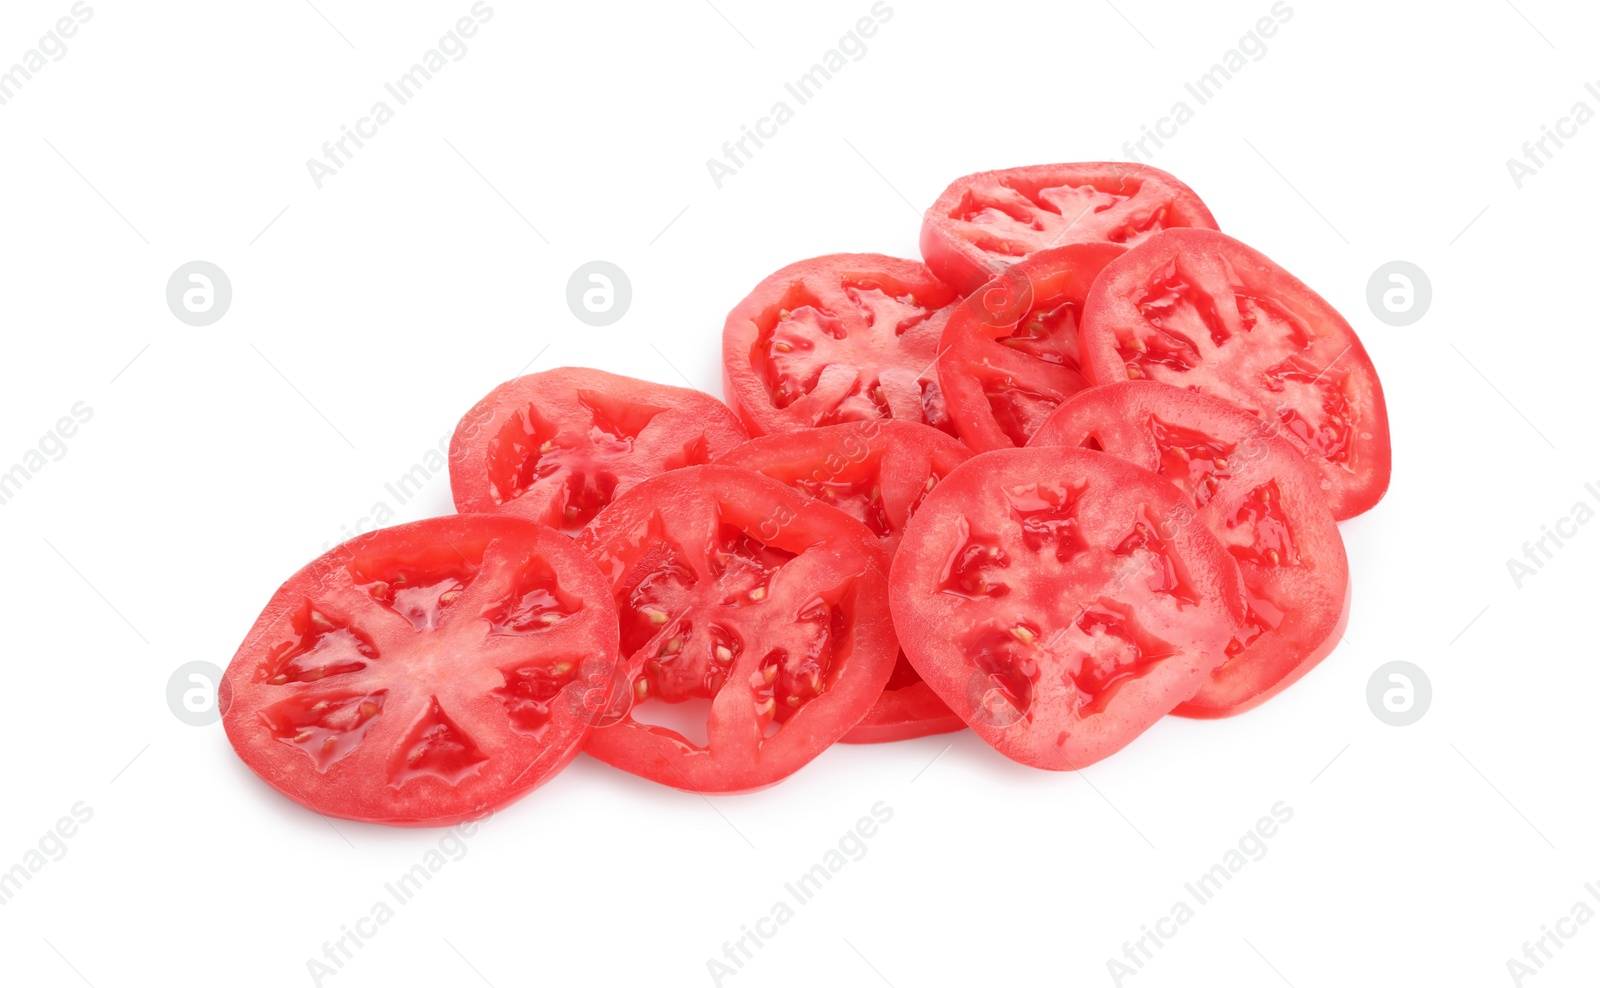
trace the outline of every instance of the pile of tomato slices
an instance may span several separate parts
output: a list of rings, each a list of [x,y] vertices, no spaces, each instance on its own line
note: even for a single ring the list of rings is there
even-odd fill
[[[1349,610],[1349,569],[1337,523],[1374,507],[1390,482],[1390,435],[1379,377],[1353,329],[1319,294],[1264,255],[1222,233],[1200,197],[1169,173],[1130,163],[1078,163],[989,171],[954,181],[924,216],[923,261],[844,253],[795,262],[773,273],[732,309],[722,330],[725,398],[576,367],[534,373],[495,387],[460,420],[449,449],[456,514],[367,533],[313,560],[275,593],[228,667],[218,695],[227,735],[244,762],[281,793],[325,815],[405,826],[445,825],[490,813],[545,782],[581,752],[642,779],[701,794],[753,791],[784,780],[834,743],[883,743],[969,729],[1004,756],[1034,767],[1074,771],[1116,752],[1164,717],[1225,718],[1259,705],[1305,676],[1340,641]]]

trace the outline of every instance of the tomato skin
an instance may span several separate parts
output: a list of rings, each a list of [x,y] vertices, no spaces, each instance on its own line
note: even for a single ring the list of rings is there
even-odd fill
[[[452,493],[459,512],[509,513],[576,534],[609,500],[642,480],[671,469],[710,461],[748,438],[742,427],[725,405],[703,392],[634,379],[593,369],[567,367],[530,374],[498,385],[465,414],[452,437],[449,455]]]
[[[793,263],[765,278],[728,314],[723,331],[724,394],[752,437],[868,419],[904,419],[952,432],[932,367],[942,330],[959,297],[919,262],[876,254],[832,254]]]
[[[544,526],[509,516],[456,515],[381,529],[335,547],[290,577],[272,597],[227,668],[217,695],[224,728],[239,757],[267,783],[292,800],[326,816],[401,826],[444,826],[485,816],[546,782],[575,757],[615,676],[616,617],[604,579],[570,539]],[[538,695],[519,696],[514,679],[539,683]],[[523,625],[541,607],[556,620]],[[542,589],[522,595],[530,579]]]
[[[1235,554],[1251,603],[1258,633],[1211,675],[1195,696],[1173,710],[1182,717],[1213,718],[1241,714],[1283,691],[1328,655],[1340,640],[1349,612],[1349,571],[1341,535],[1320,488],[1320,475],[1295,446],[1273,434],[1254,415],[1217,398],[1151,381],[1127,381],[1091,388],[1065,403],[1038,431],[1029,445],[1076,448],[1088,443],[1169,479],[1196,503],[1197,518]],[[1269,492],[1270,505],[1260,500],[1259,492]]]
[[[869,420],[780,435],[756,437],[722,456],[717,463],[757,471],[842,509],[862,522],[870,519],[888,557],[892,558],[902,530],[916,506],[930,488],[972,454],[963,444],[934,428],[898,420]],[[920,678],[901,655],[896,660],[895,674],[866,716],[840,740],[844,743],[882,743],[956,731],[966,725]],[[862,497],[863,488],[875,496]]]
[[[1350,324],[1321,296],[1263,254],[1221,233],[1196,229],[1171,229],[1156,235],[1108,265],[1090,293],[1080,331],[1084,368],[1092,383],[1104,384],[1131,379],[1150,379],[1211,394],[1257,413],[1273,431],[1301,449],[1323,473],[1321,486],[1339,521],[1374,507],[1387,490],[1391,473],[1390,436],[1383,390],[1375,368]]]
[[[890,609],[905,653],[926,682],[991,746],[1022,764],[1054,770],[1077,770],[1116,752],[1194,693],[1219,664],[1247,614],[1239,567],[1215,536],[1193,521],[1194,507],[1174,485],[1128,462],[1091,450],[1035,447],[978,453],[938,485],[909,523],[891,569]]]
[[[1107,243],[1124,249],[1167,227],[1218,228],[1214,217],[1193,190],[1168,173],[1146,165],[1118,162],[1088,162],[1026,166],[966,175],[952,182],[925,214],[920,241],[922,256],[937,277],[966,295],[1025,256],[1050,247],[1076,243]]]
[[[1041,251],[1015,264],[970,295],[952,314],[940,342],[938,377],[958,435],[971,450],[986,451],[1024,445],[1032,431],[1057,406],[1088,385],[1081,363],[1078,325],[1091,288],[1101,271],[1124,252],[1114,244],[1073,244]]]
[[[608,580],[619,611],[628,689],[619,708],[591,734],[584,749],[605,763],[667,786],[704,793],[741,793],[768,787],[798,770],[850,730],[870,709],[894,669],[895,641],[886,603],[888,560],[877,538],[860,522],[769,477],[715,463],[680,469],[643,482],[612,502],[577,539]],[[710,699],[706,744],[702,746],[673,730],[634,718],[643,703],[691,700]]]

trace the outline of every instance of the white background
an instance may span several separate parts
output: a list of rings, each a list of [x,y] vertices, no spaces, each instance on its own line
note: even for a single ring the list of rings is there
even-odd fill
[[[320,192],[305,167],[470,8],[470,1],[107,4],[0,112],[0,470],[10,467],[80,400],[94,417],[0,513],[4,696],[0,869],[11,867],[79,800],[95,815],[0,913],[0,969],[10,985],[311,985],[306,966],[438,840],[438,833],[326,822],[266,788],[233,756],[220,727],[185,727],[166,707],[167,677],[189,660],[224,664],[281,579],[354,527],[492,385],[525,370],[579,364],[718,392],[721,318],[762,277],[791,260],[845,250],[916,256],[919,213],[957,175],[1016,164],[1114,158],[1257,22],[1270,0],[1196,4],[1137,0],[929,5],[892,0],[893,20],[720,191],[704,165],[870,10],[868,0],[521,5],[495,0],[493,21]],[[1504,164],[1600,80],[1595,8],[1552,0],[1352,3],[1292,0],[1293,20],[1154,159],[1198,190],[1226,231],[1262,249],[1324,294],[1355,324],[1383,377],[1392,417],[1395,483],[1377,510],[1344,526],[1356,589],[1347,642],[1304,681],[1255,713],[1217,724],[1172,719],[1081,776],[1026,770],[966,734],[881,746],[836,746],[784,784],[754,795],[704,800],[618,774],[587,758],[495,819],[325,985],[712,984],[706,966],[879,800],[894,819],[726,985],[1113,984],[1106,966],[1279,800],[1294,819],[1126,985],[1512,985],[1506,962],[1600,881],[1594,762],[1597,525],[1586,527],[1518,590],[1506,566],[1600,481],[1594,437],[1594,237],[1600,123],[1588,125],[1519,191]],[[568,274],[596,257],[618,263],[633,279],[633,308],[611,328],[585,327],[565,307]],[[1433,308],[1412,327],[1384,326],[1365,307],[1367,277],[1393,258],[1417,263],[1432,277]],[[165,308],[168,275],[198,258],[230,273],[234,305],[216,326],[186,327]],[[1427,670],[1434,704],[1414,727],[1386,727],[1366,707],[1367,678],[1395,658]],[[0,10],[0,67],[23,55],[71,3],[12,0]],[[1597,920],[1525,984],[1590,985],[1600,964]],[[396,521],[450,510],[442,475]]]

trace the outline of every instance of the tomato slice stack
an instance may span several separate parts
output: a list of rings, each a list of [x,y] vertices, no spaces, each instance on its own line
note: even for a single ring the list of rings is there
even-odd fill
[[[1196,392],[1143,380],[1090,389],[1060,408],[1033,437],[1032,446],[1096,447],[1161,475],[1189,495],[1201,524],[1220,538],[1239,565],[1248,596],[1247,618],[1240,634],[1228,644],[1226,661],[1175,713],[1199,718],[1241,713],[1283,690],[1327,655],[1338,641],[1348,614],[1348,565],[1333,514],[1319,487],[1320,475],[1295,446],[1271,433],[1257,418],[1241,408]]]
[[[1379,375],[1351,326],[1322,296],[1259,252],[1219,232],[1211,211],[1185,183],[1150,166],[1103,162],[1029,166],[969,175],[952,182],[923,217],[921,262],[877,254],[833,254],[790,263],[763,280],[727,314],[721,333],[724,398],[579,367],[544,371],[498,385],[460,419],[449,448],[455,514],[366,534],[319,557],[276,591],[232,661],[218,691],[227,735],[241,758],[274,789],[326,815],[399,825],[442,825],[486,814],[543,784],[580,752],[657,784],[705,794],[751,792],[787,779],[836,743],[902,742],[966,728],[1011,760],[1047,770],[1079,770],[1122,749],[1169,715],[1205,719],[1238,715],[1283,692],[1331,654],[1350,615],[1349,567],[1337,522],[1373,508],[1390,483],[1390,433]]]
[[[972,454],[959,442],[929,427],[904,421],[871,421],[753,439],[720,458],[719,463],[755,471],[781,481],[862,521],[881,540],[885,553],[892,558],[909,518],[938,483]],[[841,739],[847,743],[870,743],[901,740],[960,729],[964,723],[925,683],[901,651],[888,685],[865,717]]]
[[[1089,378],[1100,385],[1128,379],[1161,381],[1224,398],[1259,415],[1273,429],[1300,447],[1323,473],[1323,485],[1336,517],[1345,520],[1374,506],[1388,487],[1391,465],[1386,407],[1378,376],[1357,335],[1335,309],[1303,283],[1254,249],[1213,230],[1170,230],[1149,239],[1108,266],[1087,302],[1082,330],[1083,357]]]
[[[938,371],[959,437],[973,450],[982,451],[1026,445],[1032,434],[1060,403],[1088,386],[1079,349],[1079,325],[1090,289],[1103,268],[1122,253],[1114,244],[1094,243],[1052,248],[1026,258],[971,295],[951,317],[941,341]]]
[[[738,792],[763,788],[788,776],[845,734],[872,707],[894,668],[894,638],[886,607],[886,555],[865,525],[776,481],[747,470],[714,465],[676,470],[640,484],[604,510],[577,540],[609,580],[621,625],[621,646],[632,702],[592,735],[586,749],[602,761],[662,784],[700,792]],[[643,719],[647,706],[707,700],[704,741]]]

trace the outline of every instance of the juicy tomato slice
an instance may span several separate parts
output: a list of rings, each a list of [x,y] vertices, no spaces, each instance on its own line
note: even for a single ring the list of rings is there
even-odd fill
[[[1228,644],[1228,659],[1175,714],[1194,717],[1219,717],[1245,712],[1286,688],[1320,662],[1339,641],[1349,612],[1349,572],[1342,538],[1320,487],[1320,475],[1295,446],[1274,435],[1252,414],[1219,399],[1155,382],[1121,382],[1087,390],[1063,405],[1034,436],[1031,446],[1094,447],[1167,477],[1192,499],[1200,522],[1221,540],[1238,563],[1248,595],[1249,611],[1243,632]]]
[[[290,578],[274,595],[227,668],[218,692],[227,737],[246,764],[279,792],[322,814],[363,821],[413,826],[446,825],[483,815],[540,785],[574,758],[616,679],[617,621],[605,580],[571,540],[544,526],[505,516],[465,515],[431,519],[369,533],[335,547]]]
[[[887,558],[878,540],[862,523],[771,478],[725,465],[684,468],[641,483],[615,500],[577,539],[609,581],[621,622],[621,652],[628,676],[619,707],[590,737],[584,750],[610,765],[665,785],[704,793],[749,791],[771,785],[793,773],[850,730],[869,710],[893,671],[895,641],[886,606]]]
[[[1201,230],[1167,230],[1107,266],[1086,304],[1081,334],[1085,370],[1093,383],[1148,379],[1213,394],[1254,412],[1278,434],[1297,445],[1322,470],[1321,486],[1341,521],[1372,508],[1386,492],[1391,472],[1390,438],[1383,391],[1375,368],[1352,328],[1327,301],[1261,253],[1218,232]]]
[[[1072,771],[1112,755],[1194,693],[1223,661],[1247,614],[1239,567],[1216,537],[1194,521],[1194,506],[1175,486],[1150,472],[1107,454],[1082,449],[1028,448],[979,453],[956,469],[932,492],[907,526],[891,569],[891,612],[905,653],[926,682],[988,743],[1015,761],[1041,768]]]
[[[708,462],[748,438],[739,423],[723,404],[703,392],[652,383],[586,368],[561,368],[520,377],[496,387],[461,419],[450,444],[450,480],[456,508],[462,512],[494,512],[520,516],[575,534],[619,494],[640,481],[672,469]]]
[[[896,420],[870,420],[802,432],[751,439],[716,462],[762,473],[841,510],[865,524],[880,539],[887,556],[892,557],[907,521],[931,490],[972,453],[962,443],[929,427]],[[846,743],[874,743],[901,740],[958,730],[966,725],[921,679],[901,652],[896,658],[894,674],[866,716],[841,740]]]
[[[957,296],[919,262],[873,254],[837,254],[793,263],[763,280],[727,317],[722,340],[726,396],[752,435],[776,434],[853,421],[892,419],[925,424],[953,433],[933,366],[940,338]]]
[[[968,297],[950,318],[940,344],[937,373],[958,435],[972,450],[983,451],[1023,445],[1061,402],[1088,386],[1079,352],[1079,323],[1095,277],[1123,250],[1110,244],[1075,244],[1043,251],[1011,267]]]
[[[1114,161],[1026,166],[965,176],[952,183],[925,214],[921,235],[922,256],[937,277],[966,294],[1029,254],[1054,246],[1076,243],[1105,243],[1128,248],[1169,227],[1218,228],[1208,208],[1190,188],[1170,174],[1148,166]]]

